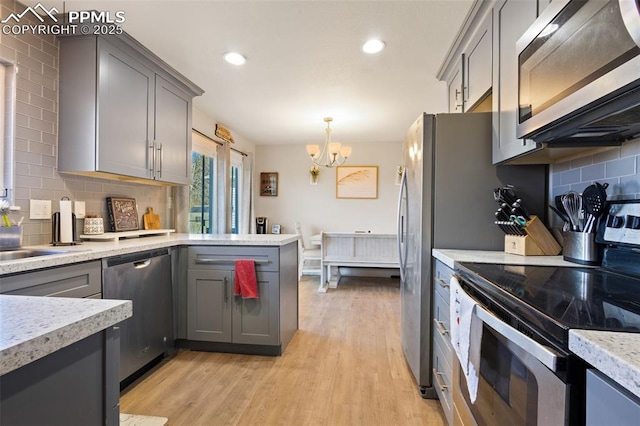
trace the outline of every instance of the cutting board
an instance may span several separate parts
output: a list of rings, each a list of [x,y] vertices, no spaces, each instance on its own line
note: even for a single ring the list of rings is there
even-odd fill
[[[160,220],[159,215],[154,213],[152,208],[148,206],[148,213],[143,215],[143,219],[144,229],[149,230],[160,229]]]

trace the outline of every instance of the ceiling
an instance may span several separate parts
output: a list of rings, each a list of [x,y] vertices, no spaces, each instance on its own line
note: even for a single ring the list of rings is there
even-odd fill
[[[446,109],[446,84],[436,80],[436,75],[474,0],[368,1],[230,1],[148,0],[129,1],[71,0],[64,2],[66,10],[125,11],[123,29],[203,89],[206,94],[193,100],[196,108],[232,130],[233,134],[258,145],[271,144],[317,143],[324,140],[324,117],[333,116],[332,140],[347,143],[401,141],[409,126],[422,111],[441,112]],[[363,54],[361,45],[372,36],[385,40],[386,49],[375,55]],[[247,57],[247,63],[240,68],[222,61],[222,54],[231,50],[240,52]],[[63,10],[63,1],[46,1],[42,4]]]

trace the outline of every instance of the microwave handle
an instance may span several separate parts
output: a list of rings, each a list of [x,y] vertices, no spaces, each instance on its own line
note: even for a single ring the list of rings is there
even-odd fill
[[[626,28],[633,41],[640,47],[640,6],[637,1],[619,0],[619,6],[621,15]]]
[[[559,354],[547,347],[536,342],[508,325],[497,317],[490,313],[477,303],[476,306],[476,316],[493,329],[504,337],[532,355],[543,364],[553,371],[557,372]]]

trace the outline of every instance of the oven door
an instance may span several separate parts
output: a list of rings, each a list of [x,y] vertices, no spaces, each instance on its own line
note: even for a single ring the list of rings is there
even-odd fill
[[[551,371],[558,363],[558,353],[532,340],[514,329],[478,305],[476,315],[483,323],[483,332],[480,345],[479,380],[476,401],[471,403],[465,376],[461,373],[459,364],[454,370],[454,404],[458,421],[462,424],[495,425],[499,424],[518,425],[566,425],[568,420],[568,407],[569,387]]]
[[[517,43],[519,80],[519,99],[517,133],[518,138],[530,137],[549,125],[606,96],[625,90],[637,81],[640,63],[640,0],[596,0],[578,1],[558,0],[551,3]],[[610,122],[599,127],[616,127]]]

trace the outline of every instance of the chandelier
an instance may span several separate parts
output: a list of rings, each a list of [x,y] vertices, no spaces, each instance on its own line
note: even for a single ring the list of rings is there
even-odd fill
[[[330,124],[333,120],[330,116],[323,119],[328,124],[325,130],[326,134],[326,137],[324,145],[321,152],[318,144],[306,145],[306,149],[312,160],[315,165],[330,168],[336,166],[342,165],[350,155],[352,150],[351,147],[343,146],[339,143],[331,142],[331,133]]]

